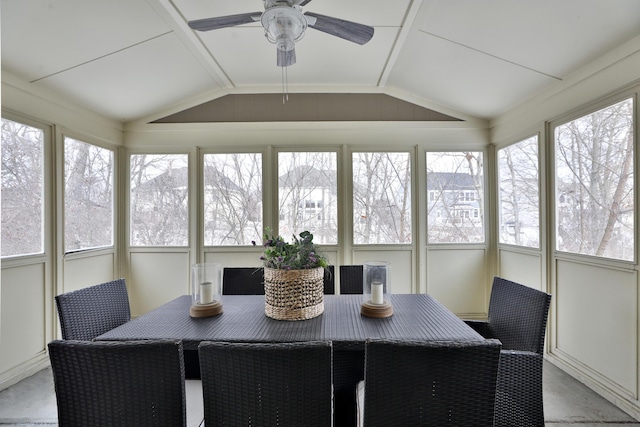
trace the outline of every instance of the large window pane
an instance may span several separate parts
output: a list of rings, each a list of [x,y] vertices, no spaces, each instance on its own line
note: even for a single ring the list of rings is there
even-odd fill
[[[314,241],[320,244],[337,244],[337,156],[335,152],[282,152],[278,154],[279,196],[279,233],[288,240],[287,236],[296,235],[303,231],[308,230],[314,235]]]
[[[411,208],[411,166],[409,153],[353,153],[353,184],[354,244],[404,244],[411,243],[412,239]]]
[[[85,249],[109,246],[113,245],[113,210],[114,158],[113,151],[67,137],[64,141],[65,179],[64,186],[65,252],[70,252]]]
[[[483,156],[481,152],[428,152],[426,158],[427,169],[428,243],[481,243],[485,241],[484,222]]]
[[[163,154],[143,154],[130,156],[131,195],[131,246],[188,246],[188,156],[184,154],[171,155]]]
[[[253,241],[261,242],[263,229],[262,208],[262,156],[258,153],[247,153],[241,154],[204,154],[204,237],[205,245],[249,245]]]
[[[500,221],[499,230],[500,243],[539,248],[539,171],[538,148],[538,137],[535,136],[498,150],[499,216]]]
[[[2,118],[2,142],[1,155],[2,159],[1,214],[1,253],[2,257],[43,253],[43,216],[44,206],[43,202],[44,150],[44,134],[43,130]]]
[[[556,248],[561,251],[630,261],[634,259],[634,193],[633,100],[628,99],[555,128],[555,153],[556,163],[555,178],[556,200]]]

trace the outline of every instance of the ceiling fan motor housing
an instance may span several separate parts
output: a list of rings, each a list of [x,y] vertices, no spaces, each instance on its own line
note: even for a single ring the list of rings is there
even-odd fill
[[[295,49],[295,42],[301,39],[304,35],[307,25],[307,21],[297,5],[288,6],[286,2],[281,2],[265,1],[265,7],[269,3],[283,3],[286,5],[278,5],[272,6],[265,10],[261,17],[261,23],[265,30],[265,37],[272,43],[276,44],[277,49],[284,51],[289,51]]]

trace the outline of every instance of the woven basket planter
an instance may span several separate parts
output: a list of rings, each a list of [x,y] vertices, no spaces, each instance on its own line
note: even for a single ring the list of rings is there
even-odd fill
[[[273,269],[265,267],[264,272],[265,306],[265,313],[268,317],[279,320],[304,320],[316,317],[324,312],[324,269],[320,267],[312,269],[288,270]]]

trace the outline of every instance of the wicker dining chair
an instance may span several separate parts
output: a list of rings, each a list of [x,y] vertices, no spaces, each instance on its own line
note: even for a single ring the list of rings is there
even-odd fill
[[[340,294],[363,294],[363,265],[340,265]]]
[[[223,278],[222,295],[264,295],[264,269],[261,267],[225,267],[223,271]],[[334,266],[330,265],[325,269],[324,278],[324,294],[335,294],[335,289]]]
[[[335,294],[335,268],[333,265],[329,265],[325,268],[324,275],[323,283],[324,289],[324,295],[331,294]]]
[[[222,295],[264,295],[264,269],[261,267],[225,267],[223,270],[223,274]]]
[[[59,295],[55,297],[62,335],[62,339],[79,340],[90,340],[114,328],[123,324],[131,319],[129,300],[125,281],[123,278]]]
[[[551,295],[538,290],[495,276],[490,298],[487,321],[468,320],[465,322],[485,337],[498,339],[503,343],[498,373],[496,404],[496,426],[506,427],[511,426],[544,427],[543,386],[543,354],[546,326]]]
[[[277,425],[290,426],[323,427],[332,425],[332,395],[331,370],[332,348],[331,342],[262,343],[240,343],[202,342],[199,346],[204,406],[205,425],[218,426],[273,426]]]
[[[125,341],[94,341],[59,340],[50,342],[48,346],[54,382],[59,426],[186,426],[185,381],[182,354],[182,345],[180,341],[155,340]]]
[[[410,426],[445,426],[486,427],[493,426],[495,406],[496,377],[500,352],[500,342],[496,340],[462,341],[425,341],[369,340],[365,345],[365,379],[358,386],[359,424],[367,427]]]

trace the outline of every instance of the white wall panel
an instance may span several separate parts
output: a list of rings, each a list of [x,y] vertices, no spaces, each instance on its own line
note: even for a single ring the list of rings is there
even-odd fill
[[[45,265],[39,263],[2,269],[1,280],[2,286],[1,290],[2,294],[0,312],[0,373],[27,361],[44,352],[46,344],[45,297]]]
[[[209,252],[205,253],[205,262],[218,263],[222,265],[222,267],[254,267],[258,268],[262,266],[262,262],[260,260],[261,252],[256,253],[216,251],[217,252]]]
[[[113,253],[107,253],[107,254],[64,260],[64,279],[62,285],[64,289],[59,289],[59,293],[64,293],[84,288],[113,280],[115,262]]]
[[[544,286],[541,274],[542,270],[541,259],[540,253],[525,253],[514,251],[507,249],[501,249],[499,252],[499,271],[497,275],[506,279],[546,292],[546,286]]]
[[[413,255],[413,251],[392,251],[370,250],[361,250],[359,249],[353,252],[353,264],[363,264],[368,261],[388,261],[391,265],[391,292],[395,294],[405,294],[414,293],[412,287]],[[335,287],[340,288],[337,282]]]
[[[440,249],[429,249],[427,257],[427,292],[456,314],[461,315],[468,315],[481,316],[486,314],[488,288],[486,284],[486,251],[482,249],[455,249],[444,248]]]
[[[190,276],[190,269],[189,252],[140,253],[136,252],[130,254],[130,277],[128,284],[132,316],[138,316],[162,305],[181,295],[190,294],[190,288],[189,282]]]
[[[556,347],[562,352],[589,369],[618,385],[632,395],[636,395],[638,334],[637,325],[637,272],[628,271],[562,260],[557,260],[557,282],[555,295],[556,311]]]

